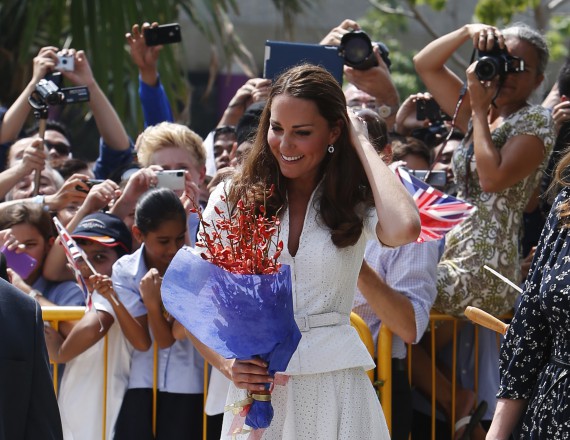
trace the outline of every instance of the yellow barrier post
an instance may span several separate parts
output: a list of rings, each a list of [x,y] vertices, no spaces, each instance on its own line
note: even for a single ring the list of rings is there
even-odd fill
[[[380,389],[380,400],[389,431],[392,432],[392,347],[392,333],[385,325],[381,325],[378,337],[378,347],[377,351],[378,355],[377,362],[377,379],[382,382]]]

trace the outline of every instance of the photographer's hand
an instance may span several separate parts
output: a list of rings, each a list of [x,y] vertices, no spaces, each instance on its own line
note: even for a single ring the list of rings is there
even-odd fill
[[[328,45],[339,46],[343,35],[350,32],[354,30],[360,30],[360,27],[357,22],[349,19],[346,19],[334,28],[320,41],[319,45]]]
[[[120,196],[121,192],[118,185],[113,180],[105,180],[104,182],[94,185],[89,191],[83,203],[79,209],[78,214],[83,217],[90,214],[98,211],[106,207]]]
[[[140,196],[150,188],[156,186],[158,180],[155,171],[156,171],[162,168],[159,166],[150,166],[152,167],[143,168],[135,172],[129,179],[121,195],[111,207],[110,212],[111,213],[124,220],[133,212],[137,201]]]
[[[255,102],[268,98],[271,82],[272,80],[260,78],[253,78],[248,80],[245,84],[238,89],[228,105],[223,115],[218,124],[218,126],[229,125],[235,126],[248,107]]]
[[[72,203],[82,204],[86,197],[89,189],[85,182],[90,177],[82,174],[74,174],[66,180],[61,188],[54,194],[45,196],[45,203],[49,208],[50,211],[57,211],[67,206]],[[75,187],[81,187],[84,190],[79,190]]]
[[[405,136],[409,136],[414,129],[428,127],[430,124],[429,118],[421,121],[417,119],[417,104],[418,100],[428,100],[432,98],[429,93],[419,93],[410,95],[401,105],[396,115],[395,122],[395,131],[399,134]]]
[[[152,46],[147,46],[144,37],[144,29],[158,27],[158,23],[153,21],[152,25],[146,21],[140,28],[138,24],[133,25],[130,33],[126,33],[125,37],[130,49],[130,54],[134,64],[138,67],[141,80],[146,84],[153,87],[157,85],[158,76],[157,63],[162,45]]]
[[[42,48],[41,48],[37,56],[33,60],[33,72],[31,82],[34,86],[49,73],[53,71],[58,62],[57,54],[58,48],[51,46],[47,46]]]
[[[348,81],[353,84],[359,89],[367,93],[375,98],[378,105],[386,105],[393,109],[397,109],[400,102],[398,92],[394,84],[389,70],[381,56],[379,46],[373,45],[374,56],[377,58],[378,65],[365,70],[359,70],[348,66],[344,66],[344,72]],[[385,119],[390,131],[396,119],[396,111],[393,110],[389,116]]]
[[[33,61],[33,71],[32,78],[18,97],[10,107],[4,116],[2,124],[0,124],[0,144],[11,141],[16,139],[25,123],[31,109],[28,99],[35,90],[36,84],[48,73],[52,71],[58,61],[56,56],[57,48],[52,46],[47,46],[40,49],[38,54]]]
[[[90,94],[89,105],[99,132],[104,142],[111,148],[115,150],[122,151],[129,149],[130,145],[129,138],[121,121],[114,108],[99,86],[94,77],[88,60],[83,50],[76,51],[72,48],[62,54],[74,54],[74,70],[62,72],[64,76],[76,85],[81,86],[87,86]]]

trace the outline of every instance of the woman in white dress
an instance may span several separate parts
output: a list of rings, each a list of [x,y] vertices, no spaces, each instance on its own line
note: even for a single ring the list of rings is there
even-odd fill
[[[278,213],[281,219],[280,237],[285,242],[280,262],[291,266],[293,302],[296,320],[302,333],[301,341],[284,374],[289,377],[285,385],[275,385],[272,395],[274,418],[262,435],[262,439],[389,439],[389,434],[377,396],[364,370],[374,367],[373,361],[349,321],[355,288],[367,241],[374,237],[386,246],[398,246],[414,241],[420,230],[420,221],[414,202],[393,173],[387,168],[368,140],[365,124],[354,115],[348,115],[344,95],[338,83],[325,69],[306,64],[292,68],[275,81],[261,119],[255,144],[242,167],[228,184],[230,205],[243,198],[262,204],[265,190],[273,184],[276,189],[266,204],[269,215]],[[232,381],[227,402],[232,403],[243,399],[245,393],[263,391],[265,383],[273,382],[262,360],[225,360],[202,346],[204,355]],[[207,220],[216,217],[213,207],[223,208],[225,204],[219,200],[223,190],[222,183],[212,195],[204,216]],[[225,415],[222,437],[226,439],[234,416],[230,412]]]

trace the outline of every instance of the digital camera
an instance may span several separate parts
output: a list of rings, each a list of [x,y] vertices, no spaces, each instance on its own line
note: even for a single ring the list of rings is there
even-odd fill
[[[47,75],[36,84],[33,96],[34,100],[40,104],[55,105],[60,105],[77,103],[89,101],[90,97],[89,91],[86,86],[81,86],[61,88],[62,80],[60,72],[56,72]]]
[[[365,70],[378,65],[373,49],[373,44],[379,47],[381,58],[390,70],[391,62],[389,58],[389,50],[385,44],[381,42],[372,42],[370,38],[364,31],[358,30],[354,30],[343,35],[338,50],[340,55],[344,60],[344,64],[358,70]]]
[[[506,48],[501,48],[495,39],[493,48],[489,51],[478,51],[478,61],[475,67],[475,73],[480,81],[490,81],[497,76],[502,77],[506,76],[509,73],[516,73],[524,70],[524,62],[521,58],[512,56],[507,52]]]
[[[56,70],[63,71],[73,71],[74,69],[74,56],[72,55],[67,55],[57,54],[58,62],[58,63],[55,67]]]

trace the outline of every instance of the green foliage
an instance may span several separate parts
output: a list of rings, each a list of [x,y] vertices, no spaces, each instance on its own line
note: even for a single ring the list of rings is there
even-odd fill
[[[494,0],[479,0],[475,9],[475,17],[481,22],[501,26],[510,23],[514,14],[524,12],[529,9],[534,9],[540,4],[540,0],[504,0],[500,1]]]
[[[547,37],[549,44],[551,59],[556,60],[569,56],[568,49],[568,42],[570,38],[570,16],[565,15],[561,16],[554,16],[550,22],[550,29],[547,33]]]
[[[390,15],[372,8],[363,19],[357,20],[363,29],[368,33],[373,41],[381,41],[385,43],[390,51],[389,57],[392,62],[391,71],[392,78],[400,96],[401,102],[411,94],[416,93],[424,88],[415,71],[412,60],[415,53],[414,51],[405,51],[402,46],[399,40],[399,36],[408,30],[407,24],[408,18],[400,15]]]

